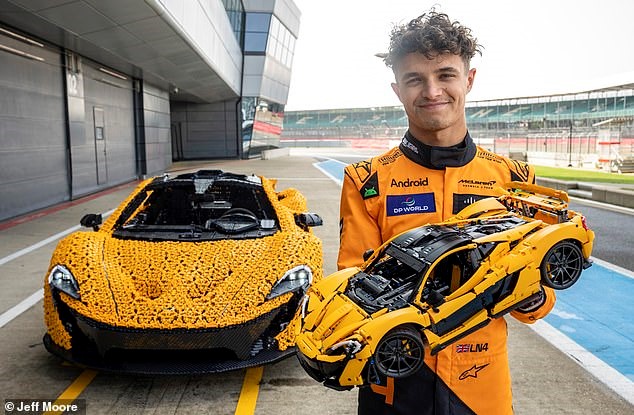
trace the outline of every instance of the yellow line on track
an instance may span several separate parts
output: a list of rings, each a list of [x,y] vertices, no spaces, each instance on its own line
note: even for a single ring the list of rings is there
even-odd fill
[[[253,415],[255,411],[259,388],[263,373],[263,366],[256,367],[247,369],[238,401],[235,412],[235,415]]]
[[[54,405],[58,405],[63,403],[68,404],[76,399],[86,387],[90,384],[97,374],[98,372],[94,370],[84,370],[74,382],[58,397],[54,403]],[[63,413],[60,411],[47,411],[42,415],[60,415]]]

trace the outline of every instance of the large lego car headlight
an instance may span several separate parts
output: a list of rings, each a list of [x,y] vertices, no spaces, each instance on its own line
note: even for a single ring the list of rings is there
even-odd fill
[[[67,268],[62,265],[56,265],[51,271],[48,277],[48,282],[51,287],[59,290],[63,292],[76,299],[80,299],[80,297],[78,285],[73,275]]]
[[[284,294],[301,290],[304,291],[309,287],[312,281],[312,271],[307,265],[300,265],[287,271],[282,278],[275,283],[271,291],[265,299],[269,300]]]

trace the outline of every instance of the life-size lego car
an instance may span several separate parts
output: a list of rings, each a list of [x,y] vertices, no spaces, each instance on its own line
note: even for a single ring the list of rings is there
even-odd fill
[[[452,343],[514,309],[533,302],[541,295],[541,284],[559,290],[568,288],[578,280],[583,269],[589,267],[594,234],[586,225],[584,216],[568,209],[568,198],[565,192],[525,183],[513,182],[500,189],[503,195],[476,201],[445,222],[413,228],[394,237],[375,250],[366,252],[364,265],[341,270],[327,277],[309,289],[293,322],[297,335],[298,357],[302,366],[311,377],[334,389],[344,389],[377,382],[383,377],[404,378],[421,369],[425,353],[435,354]]]
[[[322,277],[322,244],[311,228],[321,224],[320,216],[307,212],[306,198],[296,189],[275,190],[276,181],[253,175],[242,175],[214,170],[203,170],[171,177],[166,175],[143,181],[104,223],[100,214],[87,214],[80,224],[94,229],[72,233],[60,241],[53,254],[44,284],[45,346],[52,353],[80,365],[105,370],[135,373],[212,373],[270,363],[295,354],[294,335],[288,326],[306,289]]]

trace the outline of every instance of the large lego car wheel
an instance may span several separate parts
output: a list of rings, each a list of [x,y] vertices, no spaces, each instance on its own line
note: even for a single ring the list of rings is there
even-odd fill
[[[584,259],[580,248],[574,243],[570,241],[563,241],[554,245],[546,254],[540,266],[542,283],[547,286],[558,290],[565,289],[573,285],[579,278],[583,269]]]
[[[423,364],[424,352],[423,341],[420,332],[409,326],[400,326],[387,333],[378,343],[374,356],[374,362],[379,373],[385,376],[396,378],[402,378],[410,376],[419,370]]]

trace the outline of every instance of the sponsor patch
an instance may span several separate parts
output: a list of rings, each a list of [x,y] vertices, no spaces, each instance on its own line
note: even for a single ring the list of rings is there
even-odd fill
[[[429,185],[429,181],[428,177],[423,177],[425,178],[419,177],[421,178],[416,178],[412,179],[408,178],[399,181],[393,178],[390,183],[390,187],[414,187],[427,186]]]
[[[371,175],[363,185],[360,190],[361,195],[364,200],[374,197],[379,196],[378,176],[376,172]]]
[[[425,193],[421,194],[399,195],[387,195],[387,216],[397,216],[410,214],[427,213],[431,213],[436,212],[434,193]]]
[[[362,183],[366,181],[369,177],[371,172],[371,161],[363,161],[356,163],[352,164],[352,166],[357,175],[357,176]]]
[[[489,197],[490,196],[486,196],[474,194],[459,194],[453,193],[453,199],[452,214],[456,214],[466,207],[475,202],[482,199]]]
[[[528,182],[530,174],[530,170],[527,164],[521,161],[511,160],[513,167],[511,170],[511,180],[514,181]]]
[[[392,163],[397,160],[401,155],[402,157],[402,153],[400,150],[396,150],[393,154],[380,157],[378,160],[383,165],[387,165]]]
[[[458,181],[459,185],[465,188],[490,189],[488,190],[493,189],[494,185],[496,184],[496,180],[482,180],[466,179],[462,179]]]
[[[402,145],[406,148],[410,150],[416,154],[419,154],[419,152],[418,148],[405,137],[403,137],[401,144]]]
[[[477,153],[477,157],[483,159],[500,164],[502,163],[502,160],[500,156],[494,153],[489,153],[491,152],[479,150]]]

